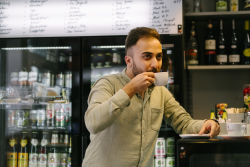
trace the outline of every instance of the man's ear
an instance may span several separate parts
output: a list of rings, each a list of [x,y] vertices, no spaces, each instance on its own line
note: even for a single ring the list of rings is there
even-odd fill
[[[125,57],[125,61],[127,65],[127,67],[132,67],[133,61],[132,63],[133,60],[131,56],[126,55]]]

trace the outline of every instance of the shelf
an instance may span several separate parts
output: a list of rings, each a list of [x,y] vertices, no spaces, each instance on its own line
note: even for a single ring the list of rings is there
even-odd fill
[[[234,12],[230,11],[227,11],[223,12],[190,12],[185,14],[185,17],[199,17],[210,16],[208,17],[215,16],[239,16],[246,15],[246,16],[250,14],[250,11],[240,11]]]
[[[33,110],[40,109],[46,109],[47,104],[31,104],[27,103],[29,104],[19,103],[21,104],[0,104],[0,109],[17,110],[19,109],[24,110],[26,109],[29,110],[35,109]]]
[[[27,126],[29,127],[8,127],[9,131],[49,131],[47,132],[54,131],[58,131],[63,132],[61,131],[66,131],[70,132],[71,131],[71,127],[70,126],[60,127],[49,127],[45,126],[35,127]]]
[[[233,69],[250,69],[250,65],[199,65],[195,66],[187,66],[188,68],[186,69],[191,70],[210,70],[225,69],[230,69],[228,70]]]

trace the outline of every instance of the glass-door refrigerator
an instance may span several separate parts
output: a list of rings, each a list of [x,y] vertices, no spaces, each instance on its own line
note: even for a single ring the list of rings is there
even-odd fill
[[[80,121],[81,117],[80,74],[80,38],[24,38],[16,39],[1,39],[0,48],[0,139],[1,144],[0,155],[1,166],[14,167],[26,167],[30,166],[51,167],[77,167],[81,166],[81,136],[81,130]]]
[[[126,69],[126,64],[124,59],[126,55],[125,50],[125,42],[126,36],[110,36],[108,37],[104,36],[102,37],[86,37],[82,38],[82,52],[83,56],[82,63],[84,68],[82,69],[83,77],[83,84],[84,89],[82,95],[83,99],[82,103],[85,107],[83,113],[87,110],[87,103],[88,95],[92,87],[97,80],[103,76],[117,73],[121,72],[125,67]],[[183,79],[184,65],[182,47],[181,43],[182,39],[182,35],[162,35],[162,41],[161,39],[163,55],[162,67],[161,71],[169,73],[169,78],[168,83],[166,86],[180,104],[183,105]],[[179,137],[169,125],[163,120],[161,129],[158,136],[166,140],[170,137],[175,143]],[[89,138],[89,133],[85,125],[86,124],[82,124],[84,142],[83,147],[85,151],[90,141]],[[176,157],[175,150],[170,157]],[[82,157],[84,159],[84,152]]]

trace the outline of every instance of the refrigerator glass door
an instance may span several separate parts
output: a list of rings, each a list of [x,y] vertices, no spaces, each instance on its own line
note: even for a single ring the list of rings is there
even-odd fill
[[[1,158],[7,155],[3,161],[5,166],[9,167],[20,166],[61,166],[66,166],[71,164],[71,148],[74,135],[79,133],[79,121],[75,121],[71,114],[78,106],[72,108],[73,104],[79,104],[79,95],[75,93],[79,88],[79,84],[71,79],[79,78],[79,72],[71,66],[73,62],[79,62],[79,52],[74,45],[78,39],[58,39],[52,38],[48,39],[42,38],[32,39],[6,39],[0,48],[1,52],[0,85],[0,100],[1,120],[5,123],[1,127],[1,137],[5,137],[1,154]],[[71,127],[78,127],[73,131],[71,131]],[[76,63],[75,67],[79,67]],[[75,112],[73,115],[77,115]]]

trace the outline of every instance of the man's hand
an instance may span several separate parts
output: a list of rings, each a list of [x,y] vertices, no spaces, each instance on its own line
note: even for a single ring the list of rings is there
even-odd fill
[[[215,121],[211,120],[206,120],[208,121],[205,121],[199,133],[199,135],[201,135],[205,133],[205,134],[209,134],[210,136],[210,138],[212,138],[216,136],[220,133],[220,127]]]
[[[155,76],[153,72],[144,72],[140,74],[139,74],[133,78],[130,82],[123,87],[123,90],[127,93],[130,98],[132,98],[135,93],[139,93],[144,92],[147,88],[153,84],[155,79],[154,80]]]

